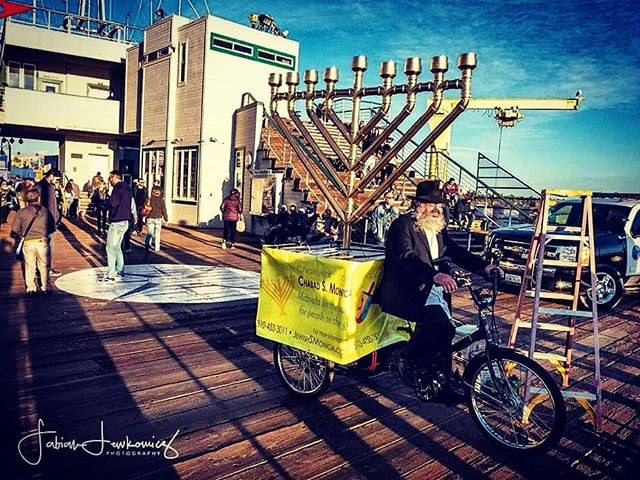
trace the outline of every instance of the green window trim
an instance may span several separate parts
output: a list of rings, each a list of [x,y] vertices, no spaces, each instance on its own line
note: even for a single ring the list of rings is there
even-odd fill
[[[215,33],[211,33],[210,44],[210,49],[222,53],[251,60],[262,63],[294,71],[296,70],[296,57],[290,54],[268,48],[263,46]],[[273,55],[273,60],[268,59]]]

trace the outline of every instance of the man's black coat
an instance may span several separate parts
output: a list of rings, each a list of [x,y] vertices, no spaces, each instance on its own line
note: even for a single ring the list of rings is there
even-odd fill
[[[386,243],[386,250],[383,275],[380,288],[380,304],[383,311],[402,318],[413,320],[425,304],[433,285],[433,278],[438,272],[434,267],[427,239],[423,232],[416,230],[412,213],[408,213],[401,216],[393,222],[388,232]],[[479,272],[484,269],[487,264],[484,260],[456,244],[445,231],[437,235],[440,257],[445,256],[449,257],[458,265],[472,272]]]

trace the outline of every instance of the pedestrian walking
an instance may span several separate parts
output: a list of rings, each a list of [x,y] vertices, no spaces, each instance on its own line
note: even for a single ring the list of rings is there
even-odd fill
[[[242,204],[239,197],[239,191],[235,188],[233,188],[228,196],[223,201],[220,208],[224,225],[222,248],[225,249],[229,248],[234,249],[236,240],[236,231],[237,223],[242,214]]]
[[[148,252],[151,247],[152,239],[154,243],[154,252],[160,252],[161,236],[162,225],[168,221],[167,211],[165,202],[162,196],[162,191],[160,187],[154,186],[151,191],[151,195],[147,201],[151,208],[151,209],[147,217],[147,234],[145,240],[145,252]]]
[[[50,293],[49,282],[50,249],[49,244],[50,235],[56,230],[54,220],[48,209],[40,206],[40,192],[34,188],[25,193],[25,198],[28,206],[19,210],[14,218],[12,226],[12,236],[16,241],[23,257],[24,267],[24,278],[26,286],[27,295],[34,295],[39,291],[36,282],[36,271],[38,271],[41,285],[41,291],[46,294]]]
[[[91,201],[96,215],[97,233],[101,236],[105,236],[107,231],[107,218],[108,212],[111,208],[109,199],[107,183],[98,184],[94,189]]]
[[[122,244],[123,238],[129,226],[129,222],[131,217],[132,191],[128,184],[122,181],[122,172],[115,170],[110,173],[109,182],[113,188],[110,199],[111,206],[110,215],[110,223],[107,236],[107,245],[106,245],[108,269],[101,281],[106,282],[115,282],[117,277],[121,278],[124,277],[124,257],[122,249]]]
[[[56,190],[56,184],[60,182],[61,172],[56,169],[49,169],[44,175],[42,179],[36,185],[40,195],[40,204],[49,211],[54,221],[54,230],[49,236],[49,276],[60,276],[61,272],[53,268],[53,259],[55,255],[55,241],[57,228],[60,221],[60,211],[58,205]]]
[[[137,218],[138,218],[135,230],[138,234],[142,232],[142,227],[144,218],[141,211],[146,202],[147,202],[148,194],[144,179],[140,178],[137,182],[136,186],[134,189],[134,197],[137,209]]]

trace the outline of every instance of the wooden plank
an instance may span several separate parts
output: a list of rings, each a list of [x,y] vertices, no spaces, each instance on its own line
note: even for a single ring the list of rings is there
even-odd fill
[[[629,295],[615,312],[600,316],[606,414],[605,433],[597,437],[582,420],[582,410],[573,402],[569,402],[569,427],[559,449],[546,455],[545,461],[532,464],[521,458],[506,455],[486,441],[464,410],[419,403],[396,378],[386,373],[367,382],[339,375],[329,391],[319,399],[304,403],[289,396],[274,373],[269,343],[253,337],[255,303],[226,305],[151,305],[96,301],[60,293],[55,296],[55,310],[48,301],[26,302],[19,269],[7,255],[0,258],[0,298],[9,320],[0,325],[0,392],[4,408],[0,419],[8,430],[2,445],[12,450],[20,437],[33,430],[39,417],[66,437],[91,438],[102,420],[111,437],[167,438],[180,429],[176,442],[180,455],[175,461],[147,459],[96,459],[76,453],[46,452],[46,473],[53,478],[73,478],[86,471],[103,472],[108,478],[217,478],[226,475],[242,478],[416,478],[550,476],[549,471],[565,476],[631,476],[634,432],[638,430],[638,359],[640,300]],[[167,251],[159,257],[160,261],[217,265],[227,264],[257,271],[259,267],[259,248],[248,244],[238,256],[219,250],[220,233],[177,227],[166,230]],[[91,221],[65,222],[66,231],[58,243],[61,254],[57,267],[65,272],[104,264],[103,244],[90,235]],[[577,319],[571,388],[587,392],[591,384],[593,355],[591,326],[588,319]],[[515,296],[501,292],[496,310],[498,330],[503,336],[511,326]],[[454,295],[455,316],[470,320],[476,312],[465,290]],[[564,332],[540,331],[539,346],[554,353]],[[134,251],[130,261],[144,261],[144,255]],[[553,308],[553,303],[544,302],[542,308]],[[141,250],[139,239],[134,240],[135,249]],[[30,478],[32,470],[19,478]]]

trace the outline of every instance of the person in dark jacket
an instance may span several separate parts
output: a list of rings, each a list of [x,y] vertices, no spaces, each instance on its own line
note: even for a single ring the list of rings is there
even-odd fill
[[[273,220],[273,222],[266,232],[265,241],[266,244],[278,244],[282,242],[286,239],[286,227],[288,222],[289,216],[286,205],[281,205],[278,213]]]
[[[449,393],[445,387],[451,370],[451,342],[455,334],[455,329],[450,321],[451,317],[450,308],[451,294],[457,287],[455,280],[434,261],[443,256],[450,257],[456,264],[471,271],[488,273],[494,267],[456,244],[447,234],[443,210],[446,200],[442,195],[438,181],[428,179],[418,184],[415,196],[409,197],[415,201],[415,210],[400,216],[390,226],[387,237],[384,270],[380,288],[380,305],[383,311],[415,323],[415,330],[403,353],[405,372],[401,366],[400,375],[414,385],[417,395],[424,400]],[[436,372],[430,379],[430,389],[425,389],[426,385],[420,383],[418,374],[412,379],[406,378],[419,371]]]
[[[60,212],[58,205],[56,191],[56,183],[61,179],[61,172],[56,169],[49,169],[44,175],[42,179],[35,185],[40,194],[40,204],[49,211],[54,221],[54,230],[49,237],[49,272],[50,276],[60,276],[61,273],[53,268],[53,258],[55,255],[55,236],[58,225],[60,221]]]
[[[98,235],[102,236],[106,235],[107,227],[107,216],[110,209],[110,204],[108,192],[108,185],[104,182],[98,185],[93,189],[93,193],[91,198],[91,202],[95,210],[97,230]]]
[[[129,226],[129,222],[131,218],[132,192],[128,184],[122,181],[122,175],[120,171],[115,170],[110,173],[109,182],[113,188],[110,199],[111,206],[110,215],[110,225],[108,230],[106,247],[108,264],[108,269],[101,281],[108,282],[114,282],[117,277],[123,278],[124,274],[124,257],[122,249],[122,242],[125,234]]]
[[[138,219],[135,230],[138,234],[142,232],[143,216],[141,215],[141,211],[148,198],[148,192],[145,184],[144,179],[140,178],[137,183],[134,189],[134,196],[135,202],[137,209],[137,219]]]
[[[229,245],[229,248],[234,249],[237,223],[242,214],[242,204],[239,197],[239,191],[235,188],[233,188],[228,196],[223,201],[220,208],[224,225],[222,248],[226,250]]]
[[[145,252],[148,252],[151,246],[152,238],[154,241],[154,252],[160,252],[161,233],[161,229],[164,223],[168,221],[167,211],[165,202],[162,196],[162,192],[159,186],[154,186],[151,191],[151,195],[148,200],[151,206],[151,211],[147,217],[147,234],[145,240]]]

